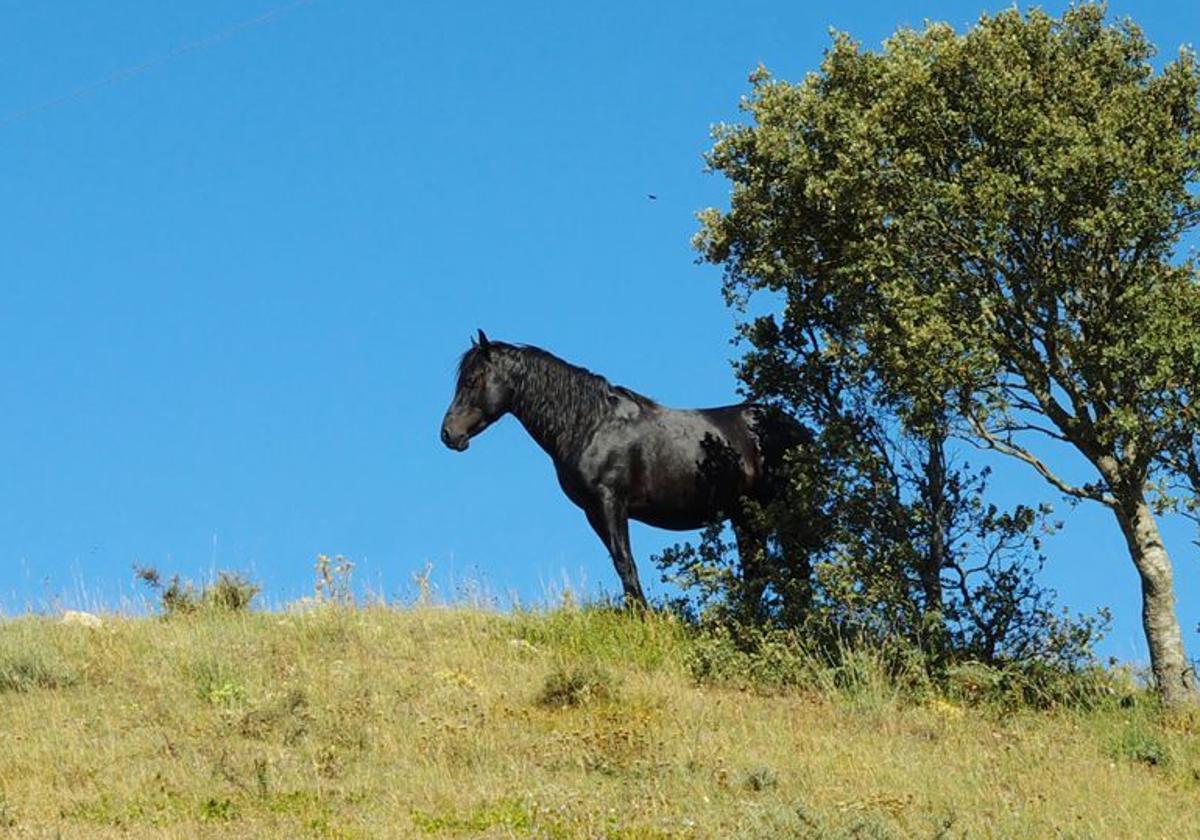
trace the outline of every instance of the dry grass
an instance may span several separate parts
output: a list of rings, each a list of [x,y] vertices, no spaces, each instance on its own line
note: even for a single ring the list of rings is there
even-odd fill
[[[1077,712],[1010,712],[964,707],[941,698],[912,701],[872,680],[840,686],[820,681],[767,694],[695,684],[690,667],[694,642],[676,621],[658,616],[639,618],[599,609],[508,615],[458,608],[389,609],[327,606],[289,613],[204,613],[174,619],[110,618],[96,629],[28,617],[0,623],[0,835],[19,837],[539,837],[552,838],[781,837],[1195,837],[1200,783],[1200,725],[1185,718],[1164,719],[1143,703]]]

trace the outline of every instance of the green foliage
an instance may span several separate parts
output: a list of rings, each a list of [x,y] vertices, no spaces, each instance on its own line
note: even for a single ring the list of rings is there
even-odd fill
[[[511,631],[534,650],[548,650],[566,661],[588,661],[606,664],[630,665],[644,669],[653,669],[681,659],[687,638],[687,629],[683,622],[669,612],[650,612],[634,617],[628,609],[605,603],[569,606],[549,612],[520,610],[513,613]]]
[[[764,693],[776,693],[809,684],[810,658],[805,655],[794,635],[785,631],[774,631],[752,626],[735,629],[729,625],[719,625],[712,630],[698,634],[689,647],[687,662],[692,677],[701,684],[721,685]]]
[[[874,712],[909,704],[940,700],[1007,711],[1023,709],[1090,709],[1136,697],[1138,688],[1120,672],[1091,664],[1035,659],[991,663],[965,659],[933,668],[926,653],[898,639],[888,643],[843,640],[832,645],[816,641],[810,634],[752,626],[739,627],[722,626],[700,631],[690,645],[687,662],[692,677],[700,684],[731,687],[769,695],[801,690],[832,698],[848,708]]]
[[[947,668],[940,680],[940,690],[947,698],[967,705],[986,706],[1007,710],[1030,708],[1046,709],[1055,708],[1087,709],[1111,703],[1119,697],[1129,697],[1134,689],[1123,683],[1118,674],[1095,665],[1074,668],[1033,660],[1011,662],[999,667],[973,662],[958,663]]]
[[[62,639],[52,640],[41,634],[35,632],[36,628],[26,621],[0,622],[0,694],[7,692],[28,692],[40,689],[59,689],[75,685],[80,679],[79,670],[65,653]]]
[[[239,706],[246,700],[247,692],[246,687],[234,668],[225,661],[213,658],[204,658],[190,666],[190,672],[195,688],[196,696],[208,704],[219,707],[228,708]]]
[[[494,829],[504,829],[510,832],[517,832],[526,837],[534,827],[534,816],[528,804],[518,799],[504,799],[492,804],[482,805],[467,814],[443,814],[415,811],[410,815],[414,825],[422,832],[428,834],[450,833],[455,834],[469,833],[478,834]]]
[[[1200,310],[1193,265],[1172,265],[1172,248],[1200,211],[1198,199],[1188,193],[1200,160],[1195,59],[1186,51],[1155,76],[1149,63],[1153,49],[1134,25],[1105,26],[1101,6],[1081,3],[1056,20],[1037,10],[1024,16],[1015,10],[984,18],[963,36],[942,24],[898,32],[879,54],[865,52],[846,35],[838,35],[819,72],[795,86],[758,74],[747,107],[758,125],[721,127],[709,163],[736,184],[731,212],[708,211],[698,243],[707,259],[727,265],[727,293],[736,298],[764,287],[787,292],[794,306],[780,340],[797,341],[789,332],[813,322],[822,329],[829,354],[850,356],[869,366],[886,395],[912,416],[947,405],[949,394],[961,394],[986,415],[1006,412],[1020,389],[1044,412],[1056,398],[1039,385],[1066,388],[1067,395],[1108,408],[1093,419],[1098,444],[1140,439],[1179,420],[1173,390],[1193,379],[1200,340],[1192,327]]]
[[[1164,738],[1145,722],[1135,720],[1126,725],[1110,744],[1109,753],[1114,757],[1153,767],[1165,767],[1170,764],[1172,758],[1170,748]]]
[[[594,664],[566,664],[554,668],[546,677],[538,698],[539,705],[550,707],[568,707],[585,705],[593,702],[614,700],[617,694],[617,684],[612,674],[601,666]]]
[[[861,521],[856,511],[873,508],[866,495],[841,496],[825,520],[832,523],[821,545],[807,544],[800,560],[773,544],[763,564],[769,585],[765,604],[746,605],[740,558],[716,525],[706,531],[698,545],[674,546],[655,559],[686,592],[673,606],[708,628],[724,628],[743,641],[751,624],[790,629],[805,640],[806,649],[836,660],[847,647],[918,651],[923,667],[932,675],[957,662],[980,662],[997,667],[1033,661],[1057,671],[1075,671],[1091,663],[1093,647],[1108,626],[1106,610],[1094,616],[1073,616],[1055,606],[1054,593],[1035,583],[1044,558],[1029,553],[1041,540],[1042,514],[1024,506],[1006,514],[983,502],[983,482],[964,488],[958,484],[940,500],[948,534],[933,562],[919,519],[924,502],[892,503],[914,519],[909,529],[894,521],[883,531]],[[809,520],[806,507],[789,505],[787,497],[762,516],[769,525],[787,528]],[[773,651],[777,647],[754,637],[752,648]],[[775,660],[770,655],[755,661],[757,668]],[[933,575],[920,574],[932,564]]]
[[[76,671],[51,651],[42,650],[19,651],[5,651],[0,654],[0,693],[9,692],[26,692],[38,689],[57,689],[73,685],[79,680]]]
[[[158,570],[153,567],[135,566],[135,576],[159,594],[161,612],[164,618],[195,614],[207,610],[218,612],[247,612],[255,598],[262,588],[239,573],[220,571],[211,583],[200,589],[176,575],[164,584]]]
[[[576,607],[515,615],[452,607],[398,609],[378,607],[249,613],[213,612],[191,621],[105,615],[102,631],[66,626],[46,616],[0,622],[0,651],[51,651],[81,677],[72,688],[0,694],[0,824],[24,836],[311,836],[682,837],[1047,836],[1076,833],[1109,837],[1137,836],[1152,819],[1166,836],[1188,836],[1200,751],[1196,717],[1172,717],[1119,671],[1111,703],[1027,703],[991,669],[931,681],[917,651],[850,646],[832,654],[809,647],[805,634],[753,625],[743,631],[691,625],[669,616]],[[536,705],[537,692],[554,672],[565,697],[594,698],[570,707]],[[595,701],[598,684],[619,689],[614,700]],[[646,644],[659,648],[652,665],[638,657]],[[1013,791],[1039,791],[1013,809]]]
[[[757,71],[744,106],[752,123],[718,127],[708,164],[734,183],[730,209],[705,211],[696,243],[705,259],[725,267],[724,294],[738,308],[764,290],[784,296],[782,312],[743,323],[740,334],[750,347],[739,371],[753,397],[778,401],[814,423],[829,471],[835,527],[852,536],[832,560],[839,592],[887,606],[887,619],[932,652],[945,646],[983,650],[985,658],[1010,654],[989,637],[1014,603],[1039,622],[1052,612],[1032,601],[1027,570],[1040,564],[1029,506],[998,513],[973,488],[981,478],[944,458],[949,437],[961,436],[1029,464],[1061,493],[1112,507],[1149,589],[1147,632],[1159,688],[1177,698],[1195,697],[1170,596],[1170,567],[1144,506],[1154,492],[1169,507],[1198,428],[1194,388],[1200,380],[1200,285],[1196,263],[1177,254],[1180,237],[1200,220],[1200,68],[1187,49],[1155,73],[1151,46],[1133,22],[1106,23],[1104,6],[1082,2],[1055,19],[1041,11],[1004,10],[961,34],[944,24],[899,30],[878,53],[864,50],[847,35],[836,35],[818,71],[793,85]],[[1000,539],[1006,554],[950,605],[945,600],[946,554],[955,525],[976,532],[979,557]],[[1044,451],[1070,445],[1093,467],[1093,481],[1069,483],[1047,466]],[[990,615],[971,615],[974,603],[989,605]]]
[[[237,810],[233,801],[227,798],[218,798],[212,797],[201,802],[199,808],[199,817],[205,821],[228,822],[237,820]]]
[[[229,612],[240,612],[248,610],[253,600],[261,590],[260,586],[251,582],[240,574],[221,571],[216,580],[203,591],[201,600],[204,605],[215,610]]]

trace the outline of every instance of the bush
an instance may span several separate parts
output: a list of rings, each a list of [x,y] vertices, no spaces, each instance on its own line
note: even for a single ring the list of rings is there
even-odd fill
[[[1167,767],[1171,762],[1171,753],[1168,745],[1161,736],[1142,723],[1134,723],[1125,729],[1111,744],[1109,753],[1112,757],[1124,759],[1154,767]]]
[[[686,661],[691,675],[698,683],[719,685],[770,694],[805,684],[810,663],[790,633],[753,628],[734,631],[729,627],[719,627],[699,633],[688,650]]]
[[[135,575],[153,591],[159,593],[160,609],[164,618],[194,614],[203,610],[210,610],[218,612],[243,612],[248,610],[261,588],[242,574],[222,571],[217,573],[216,579],[210,585],[197,589],[190,581],[182,580],[179,575],[174,575],[165,585],[157,568],[135,566]]]
[[[616,695],[616,683],[612,674],[600,666],[592,664],[560,666],[548,674],[538,698],[538,703],[543,706],[558,708],[580,706],[596,701],[605,701],[614,699]]]
[[[977,662],[965,662],[949,665],[940,676],[941,690],[951,699],[971,705],[988,705],[1006,709],[1027,708],[1091,708],[1129,694],[1132,688],[1123,684],[1120,674],[1095,665],[1077,668],[1066,667],[1035,661],[988,664]]]
[[[219,572],[215,582],[203,591],[201,600],[206,606],[219,610],[230,612],[248,611],[252,601],[260,591],[260,587],[238,573]]]
[[[901,640],[882,645],[876,640],[836,641],[808,638],[797,632],[749,625],[724,624],[697,630],[685,660],[695,682],[768,694],[807,689],[861,710],[881,709],[900,701],[920,703],[938,697],[958,704],[992,707],[1007,711],[1019,708],[1064,708],[1089,709],[1136,695],[1136,687],[1126,673],[1096,665],[1073,667],[1040,661],[993,663],[962,661],[935,668],[923,651]]]

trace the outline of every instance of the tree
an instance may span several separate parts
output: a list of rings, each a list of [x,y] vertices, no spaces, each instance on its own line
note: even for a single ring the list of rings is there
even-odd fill
[[[1154,49],[1131,21],[1108,24],[1101,5],[1081,4],[1055,19],[1040,11],[985,16],[964,35],[943,24],[900,30],[877,52],[865,51],[846,35],[836,35],[818,71],[796,85],[774,80],[760,67],[744,105],[754,123],[718,127],[708,164],[734,183],[729,211],[705,210],[696,242],[706,260],[725,266],[724,291],[734,303],[764,289],[785,295],[782,325],[758,326],[756,338],[784,353],[807,342],[853,357],[901,414],[917,426],[943,416],[955,434],[1022,461],[1069,498],[1099,502],[1113,512],[1141,581],[1144,625],[1157,689],[1168,704],[1197,701],[1195,673],[1186,655],[1174,603],[1173,572],[1152,507],[1172,462],[1166,455],[1195,424],[1185,390],[1200,379],[1200,284],[1196,265],[1176,254],[1181,236],[1200,219],[1200,201],[1193,192],[1200,169],[1200,77],[1195,56],[1186,50],[1156,73],[1150,63]],[[1083,482],[1064,475],[1046,456],[1058,444],[1077,451],[1091,474]]]
[[[1180,515],[1192,521],[1197,527],[1197,536],[1192,542],[1200,547],[1200,415],[1195,414],[1200,408],[1195,393],[1186,398],[1185,405],[1190,406],[1194,418],[1180,432],[1160,460],[1159,466],[1164,474],[1163,483],[1159,488],[1156,509],[1160,512],[1169,512]]]
[[[923,425],[896,413],[848,348],[831,353],[830,341],[780,340],[771,318],[743,325],[753,347],[739,363],[739,375],[747,395],[756,400],[770,399],[820,433],[811,443],[792,453],[783,489],[765,508],[748,501],[743,516],[762,532],[784,536],[768,543],[753,587],[719,525],[707,530],[698,545],[675,546],[654,559],[686,593],[679,606],[700,607],[705,620],[732,630],[760,624],[797,631],[811,648],[836,657],[847,642],[901,655],[917,648],[933,674],[945,675],[945,667],[965,661],[1020,667],[1047,665],[1059,673],[1092,663],[1092,646],[1107,627],[1107,615],[1068,617],[1054,607],[1054,593],[1037,584],[1043,534],[1054,531],[1046,506],[1019,505],[1007,512],[988,502],[988,470],[975,470],[951,455],[945,418],[927,418]]]

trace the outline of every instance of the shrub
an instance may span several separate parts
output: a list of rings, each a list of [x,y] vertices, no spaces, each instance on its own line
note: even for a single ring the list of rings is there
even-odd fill
[[[941,690],[950,698],[967,704],[997,706],[1005,709],[1026,708],[1048,709],[1059,707],[1090,708],[1129,694],[1132,688],[1122,684],[1121,674],[1096,665],[1077,668],[1057,666],[1035,660],[1000,664],[987,664],[976,662],[964,662],[949,665],[940,676]]]
[[[212,659],[204,659],[193,664],[189,670],[191,675],[197,697],[210,705],[226,708],[238,707],[246,700],[247,692],[243,681],[233,668],[220,660]]]
[[[182,580],[179,575],[173,575],[165,585],[157,568],[135,566],[135,575],[151,589],[159,594],[160,609],[164,618],[194,614],[203,610],[212,610],[218,612],[241,612],[248,611],[253,600],[262,589],[240,573],[222,571],[217,573],[215,580],[207,586],[197,589],[190,581]]]
[[[616,695],[616,682],[611,673],[597,664],[561,666],[548,673],[538,698],[539,705],[550,707],[574,707],[597,701],[612,700]]]
[[[746,770],[742,780],[742,786],[746,789],[753,792],[760,792],[774,788],[778,785],[778,777],[774,770],[766,766],[760,766]]]
[[[1159,735],[1141,723],[1134,723],[1124,729],[1120,735],[1111,742],[1109,752],[1112,757],[1125,759],[1153,767],[1167,767],[1171,762],[1170,746]]]
[[[238,573],[219,572],[216,581],[202,592],[202,600],[205,606],[220,610],[231,612],[248,611],[252,601],[260,591],[260,587]]]
[[[687,664],[692,676],[698,683],[722,685],[766,693],[772,693],[804,684],[810,663],[790,633],[756,628],[718,627],[697,635],[687,654]]]

